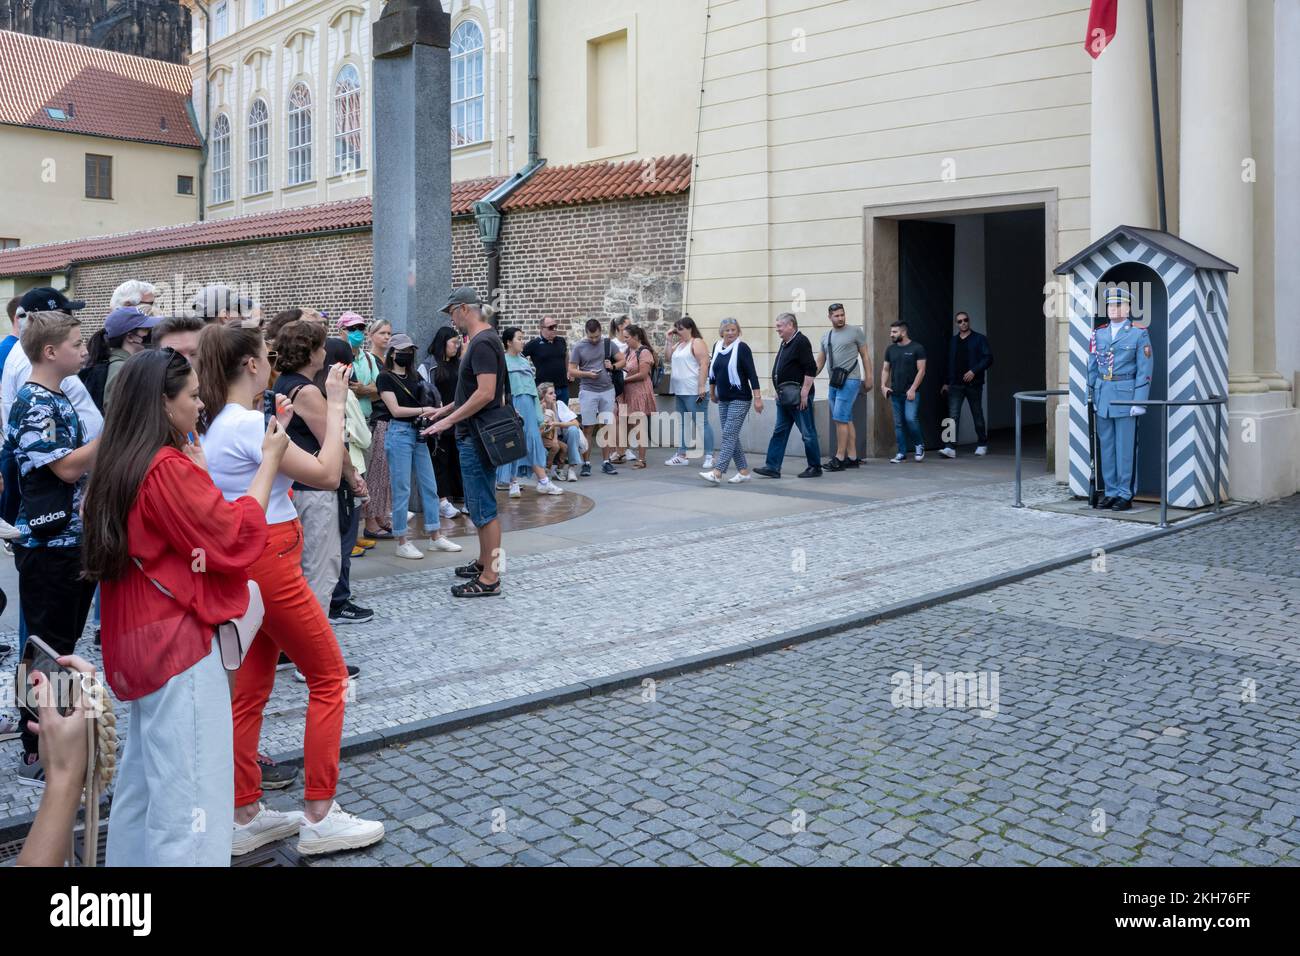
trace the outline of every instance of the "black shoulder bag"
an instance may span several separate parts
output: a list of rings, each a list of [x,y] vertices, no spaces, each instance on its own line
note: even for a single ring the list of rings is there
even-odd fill
[[[612,369],[610,373],[616,396],[620,396],[624,393],[625,385],[625,372],[620,369]],[[609,361],[613,364],[614,358],[612,340],[605,338],[605,359]]]
[[[827,357],[827,362],[830,367],[829,376],[829,383],[831,387],[839,389],[843,387],[847,381],[849,373],[848,368],[842,368],[834,366],[832,338],[829,331],[825,341],[825,350]]]
[[[774,370],[773,376],[773,383],[776,389],[777,403],[780,406],[797,409],[803,401],[802,392],[802,382],[791,382],[777,383]],[[781,356],[787,343],[783,342],[773,363],[773,370],[779,368]]]
[[[470,418],[469,423],[485,458],[494,467],[510,464],[526,455],[526,441],[522,421],[511,403],[508,385],[508,368],[503,360],[500,364],[501,371],[498,377],[496,400]]]
[[[31,535],[35,539],[45,541],[55,538],[67,528],[74,514],[74,499],[76,484],[62,481],[50,465],[32,469],[20,479],[21,501]],[[78,417],[74,437],[74,449],[81,447],[81,427]]]

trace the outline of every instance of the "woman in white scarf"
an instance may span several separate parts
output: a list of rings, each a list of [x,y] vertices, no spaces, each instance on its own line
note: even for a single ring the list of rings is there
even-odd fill
[[[753,480],[740,439],[740,434],[751,405],[761,414],[763,407],[759,382],[752,353],[747,344],[740,340],[741,330],[736,318],[725,318],[719,325],[720,340],[714,345],[709,368],[710,396],[718,406],[722,432],[721,450],[714,460],[712,469],[699,472],[701,478],[715,485],[720,483],[731,462],[735,461],[739,472],[727,482],[735,484]]]

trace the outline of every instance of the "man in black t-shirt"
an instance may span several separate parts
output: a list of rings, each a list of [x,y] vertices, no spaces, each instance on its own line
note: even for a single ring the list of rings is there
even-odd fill
[[[791,313],[783,313],[777,317],[775,327],[782,344],[774,361],[772,381],[777,394],[775,426],[764,465],[753,470],[765,478],[779,479],[791,428],[797,424],[803,440],[808,467],[798,475],[802,478],[822,477],[822,470],[818,438],[813,417],[814,381],[818,370],[811,344],[805,335],[798,331],[798,319]],[[799,403],[791,405],[782,404],[782,386],[799,386]]]
[[[919,388],[926,372],[926,352],[921,344],[910,339],[906,322],[900,320],[892,323],[890,333],[893,344],[887,349],[882,368],[881,381],[882,392],[892,403],[898,452],[890,463],[900,463],[906,460],[909,444],[914,449],[916,462],[923,461],[925,452],[923,436],[918,422]]]
[[[540,335],[526,344],[522,353],[534,364],[536,383],[550,382],[554,385],[558,399],[566,404],[569,400],[567,359],[568,353],[566,339],[558,334],[559,322],[554,316],[544,316],[540,326]]]
[[[480,552],[477,560],[455,570],[456,576],[468,582],[451,588],[452,596],[465,598],[501,596],[502,533],[497,511],[495,473],[480,447],[472,426],[474,418],[500,399],[508,385],[506,361],[501,337],[484,318],[481,300],[474,288],[464,287],[453,292],[443,312],[449,315],[453,325],[469,339],[460,363],[454,402],[435,410],[435,424],[421,433],[426,437],[444,432],[454,427],[460,462],[466,507],[477,530]]]

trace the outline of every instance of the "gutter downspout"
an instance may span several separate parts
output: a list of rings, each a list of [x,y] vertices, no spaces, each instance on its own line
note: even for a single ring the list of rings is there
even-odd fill
[[[202,145],[199,173],[199,221],[206,220],[206,203],[207,189],[206,184],[211,126],[210,50],[212,42],[211,17],[207,3],[202,0],[194,0],[196,7],[202,9],[205,20],[205,40],[204,89],[205,101],[204,128],[200,133]],[[189,110],[192,122],[196,119],[193,114],[193,105],[191,100]],[[194,121],[194,126],[198,131],[198,123]]]
[[[529,81],[528,85],[529,107],[529,165],[536,163],[539,158],[539,103],[538,0],[529,0],[528,14],[529,22]]]
[[[512,176],[475,203],[473,207],[480,238],[484,245],[487,261],[487,284],[488,300],[498,316],[505,311],[500,303],[500,240],[502,221],[501,204],[545,165],[547,161],[539,156],[539,111],[538,0],[529,0],[528,14],[529,20],[529,87],[529,161],[526,167]]]

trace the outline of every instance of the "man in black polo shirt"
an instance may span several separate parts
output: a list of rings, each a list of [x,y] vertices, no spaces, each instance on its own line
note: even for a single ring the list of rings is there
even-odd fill
[[[540,326],[541,334],[526,344],[522,352],[533,364],[537,383],[549,382],[554,385],[558,400],[567,403],[569,399],[568,380],[568,353],[566,339],[558,334],[559,320],[552,316],[544,316]]]
[[[791,428],[797,424],[803,439],[808,466],[798,477],[805,478],[822,477],[819,445],[813,415],[814,384],[817,367],[810,341],[798,329],[797,317],[787,311],[776,318],[776,331],[782,343],[773,365],[773,383],[777,393],[775,429],[768,448],[765,465],[754,469],[755,473],[768,478],[780,478],[780,467],[786,451]],[[794,388],[786,387],[788,405],[782,401],[782,385],[798,387],[799,402],[793,403]]]

